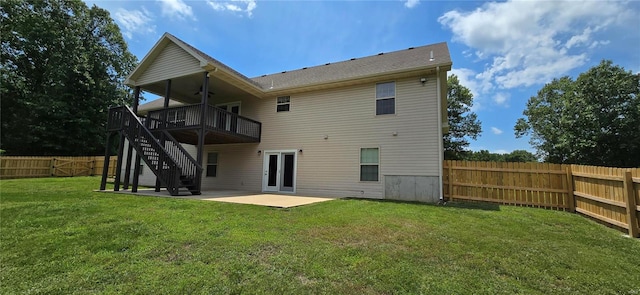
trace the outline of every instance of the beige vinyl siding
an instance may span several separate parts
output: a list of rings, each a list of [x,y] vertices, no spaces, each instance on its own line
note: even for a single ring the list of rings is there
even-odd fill
[[[194,57],[185,51],[177,45],[173,43],[168,43],[166,47],[162,50],[154,61],[136,81],[137,85],[142,85],[161,81],[172,78],[179,77],[204,71],[200,66],[200,62]]]
[[[312,195],[383,198],[384,175],[406,175],[439,176],[438,164],[439,158],[438,143],[441,139],[437,127],[436,76],[428,76],[424,86],[418,77],[396,80],[396,114],[375,116],[375,83],[292,95],[290,112],[276,112],[276,97],[261,100],[248,98],[242,100],[242,115],[262,122],[262,142],[258,144],[218,145],[207,146],[207,150],[219,152],[219,177],[204,179],[204,187],[261,191],[262,187],[262,177],[263,153],[258,155],[257,151],[302,149],[303,153],[297,153],[297,170],[296,193]],[[380,182],[359,182],[359,154],[362,147],[380,147]],[[237,101],[239,98],[229,98],[228,101]],[[225,102],[219,99],[216,104]]]
[[[206,147],[204,153],[214,152],[218,152],[218,168],[216,177],[207,177],[203,178],[203,190],[217,189],[228,189],[259,192],[261,187],[262,154],[258,154],[258,144],[226,144],[224,145],[210,145]]]

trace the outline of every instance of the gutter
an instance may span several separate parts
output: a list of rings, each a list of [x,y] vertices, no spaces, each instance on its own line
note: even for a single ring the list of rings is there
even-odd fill
[[[444,157],[443,142],[442,119],[442,110],[441,87],[440,66],[436,66],[437,96],[438,108],[437,112],[439,143],[438,147],[439,151],[439,159],[438,163],[439,171],[438,175],[439,177],[439,190],[440,194],[439,198],[442,203],[444,201],[443,182],[443,165]]]

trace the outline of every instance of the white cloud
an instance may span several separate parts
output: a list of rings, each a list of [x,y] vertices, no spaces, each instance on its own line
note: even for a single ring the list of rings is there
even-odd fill
[[[497,149],[499,150],[494,150],[493,153],[502,154],[506,154],[510,153],[509,151],[502,149]]]
[[[161,2],[162,16],[174,17],[180,19],[189,18],[193,20],[197,20],[193,12],[192,7],[188,5],[182,0],[156,0]]]
[[[465,68],[453,68],[449,73],[457,76],[459,81],[461,85],[467,87],[471,92],[474,96],[474,99],[478,94],[479,86],[476,80],[474,79],[476,74],[473,70]]]
[[[471,108],[471,112],[476,112],[482,108],[482,99],[479,94],[480,86],[475,78],[476,74],[473,70],[465,68],[453,68],[450,72],[450,74],[456,75],[461,85],[467,87],[471,92],[473,96],[473,105]]]
[[[503,133],[504,132],[500,129],[495,127],[491,127],[492,134],[493,133],[497,135],[499,135]]]
[[[508,106],[508,102],[510,98],[510,94],[509,93],[499,92],[494,95],[493,100],[496,104],[503,106]]]
[[[207,0],[207,4],[212,8],[217,11],[245,12],[248,17],[252,17],[253,11],[257,6],[256,0],[233,0],[229,1],[211,0]]]
[[[408,8],[412,8],[419,4],[420,2],[420,0],[406,0],[404,4],[404,6]]]
[[[606,41],[595,40],[596,33],[606,30],[614,24],[622,24],[632,15],[625,6],[625,2],[586,1],[582,2],[566,1],[509,1],[488,3],[470,12],[448,11],[437,20],[453,32],[453,39],[466,45],[475,51],[477,57],[488,62],[483,71],[475,75],[480,91],[487,92],[497,88],[506,89],[545,83],[552,79],[586,63],[589,57],[586,51],[591,46],[606,45]]]
[[[126,10],[120,7],[114,14],[114,18],[116,22],[120,25],[122,33],[127,39],[132,39],[134,32],[141,33],[141,32],[148,33],[154,33],[156,26],[151,24],[152,20],[152,14],[144,8],[140,10]]]
[[[569,49],[570,48],[574,47],[576,45],[584,44],[589,42],[591,38],[592,29],[588,26],[583,32],[582,34],[573,36],[566,42],[565,47]]]

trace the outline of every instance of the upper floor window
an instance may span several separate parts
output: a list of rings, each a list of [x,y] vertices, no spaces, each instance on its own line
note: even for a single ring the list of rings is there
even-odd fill
[[[291,110],[290,109],[290,96],[280,96],[282,97],[277,97],[277,112],[282,112]]]
[[[376,115],[391,114],[395,114],[395,82],[387,82],[385,83],[380,83],[376,84]]]

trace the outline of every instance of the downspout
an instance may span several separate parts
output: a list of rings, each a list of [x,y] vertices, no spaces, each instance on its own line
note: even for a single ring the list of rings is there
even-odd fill
[[[442,111],[441,86],[440,67],[437,65],[436,70],[437,79],[436,77],[437,84],[436,88],[437,92],[437,102],[438,108],[437,112],[438,128],[439,142],[438,146],[439,152],[439,159],[438,164],[439,170],[438,174],[439,180],[439,195],[440,193],[439,199],[441,202],[444,200],[443,195],[443,162],[444,158],[443,143],[442,120]]]

